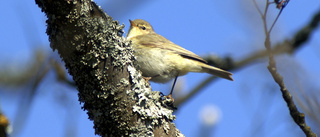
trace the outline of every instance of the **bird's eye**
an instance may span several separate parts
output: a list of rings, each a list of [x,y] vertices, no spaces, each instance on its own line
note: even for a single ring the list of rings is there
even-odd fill
[[[146,27],[142,26],[141,29],[146,30]]]

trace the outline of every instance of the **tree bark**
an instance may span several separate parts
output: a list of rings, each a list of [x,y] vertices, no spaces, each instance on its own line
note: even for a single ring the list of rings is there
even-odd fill
[[[101,8],[89,0],[36,0],[36,3],[47,16],[47,33],[49,37],[50,45],[53,50],[57,50],[65,64],[69,72],[73,77],[78,89],[79,100],[83,105],[83,109],[86,110],[90,120],[94,122],[95,133],[102,136],[183,136],[172,122],[176,117],[172,114],[172,108],[167,107],[168,100],[163,100],[158,92],[152,92],[150,86],[142,77],[140,72],[135,69],[133,65],[134,58],[129,42],[126,42],[123,36],[123,25],[119,25],[118,21],[114,21],[110,16],[103,12]]]

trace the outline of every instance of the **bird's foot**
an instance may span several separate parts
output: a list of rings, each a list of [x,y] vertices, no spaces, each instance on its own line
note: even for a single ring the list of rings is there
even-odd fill
[[[150,85],[150,84],[149,80],[153,78],[151,77],[146,77],[142,76],[143,80],[144,78],[146,82]]]
[[[174,104],[174,99],[171,94],[170,94],[166,96],[163,95],[163,93],[159,93],[164,97],[164,102],[167,106],[172,108],[176,110],[177,109],[174,105],[173,102]]]

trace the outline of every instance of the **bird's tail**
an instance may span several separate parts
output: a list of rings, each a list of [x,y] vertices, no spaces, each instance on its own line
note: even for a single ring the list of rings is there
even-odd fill
[[[204,64],[206,65],[202,65],[202,68],[204,72],[217,76],[223,78],[233,81],[232,74],[231,72],[226,71],[219,68],[218,68],[208,65]]]

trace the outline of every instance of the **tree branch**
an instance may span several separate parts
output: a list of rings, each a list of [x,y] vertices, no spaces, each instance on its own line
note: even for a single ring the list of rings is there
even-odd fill
[[[66,67],[73,78],[79,91],[79,101],[83,104],[83,108],[88,111],[87,113],[89,117],[94,123],[95,133],[104,136],[183,136],[172,122],[176,118],[172,114],[172,110],[166,107],[166,100],[162,100],[158,92],[151,92],[151,88],[142,77],[140,72],[135,69],[132,63],[134,59],[130,45],[123,37],[123,26],[106,14],[93,2],[89,0],[77,0],[73,1],[59,0],[36,0],[37,4],[48,17],[47,24],[47,33],[49,37],[50,45],[53,50],[57,50],[64,62]]]
[[[320,9],[318,12],[314,14],[313,18],[309,21],[309,23],[296,33],[292,39],[289,39],[285,40],[281,43],[276,44],[271,50],[273,54],[273,55],[277,55],[287,53],[291,54],[298,50],[301,47],[305,45],[305,44],[310,38],[319,25],[320,21]],[[202,57],[210,64],[226,70],[230,70],[234,71],[242,68],[259,60],[263,58],[268,57],[268,51],[266,50],[261,50],[254,53],[253,53],[241,60],[236,62],[234,62],[232,58],[228,57],[224,59],[216,57],[210,56]],[[177,107],[179,106],[190,99],[195,94],[196,94],[201,91],[201,89],[207,86],[213,82],[216,78],[215,76],[210,76],[202,81],[199,85],[189,91],[187,95],[184,96],[176,99],[175,103]]]
[[[269,58],[269,63],[268,67],[267,67],[272,76],[275,81],[279,86],[282,93],[283,98],[287,104],[291,116],[297,125],[302,129],[306,136],[311,137],[316,137],[316,134],[312,132],[311,128],[306,124],[305,119],[305,115],[302,113],[300,113],[295,104],[289,91],[284,83],[283,78],[277,71],[276,64],[276,60],[275,62],[274,56],[271,50],[271,45],[270,34],[272,27],[268,30],[267,27],[267,22],[266,15],[269,5],[267,2],[265,9],[266,9],[265,12],[262,17],[263,18],[263,22],[264,30],[266,36],[265,41],[265,47],[267,50]],[[281,14],[283,7],[280,11]],[[280,15],[279,13],[278,17]]]

